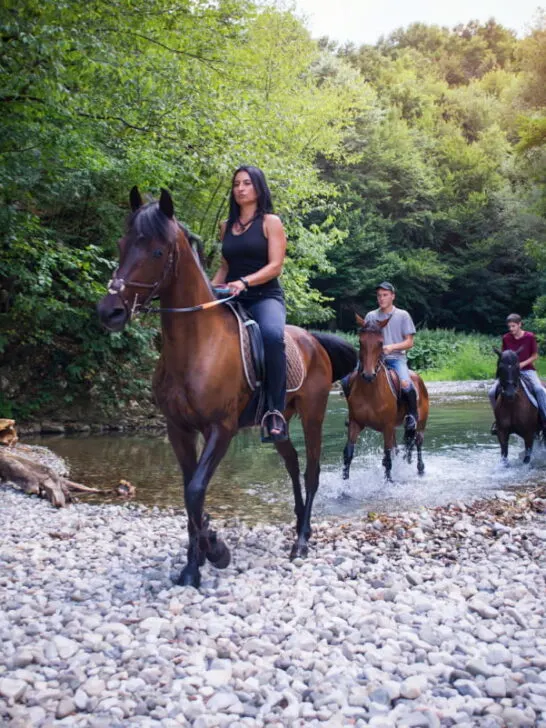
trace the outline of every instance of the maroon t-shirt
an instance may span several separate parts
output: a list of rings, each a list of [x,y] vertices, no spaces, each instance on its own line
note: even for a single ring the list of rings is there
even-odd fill
[[[522,336],[518,340],[510,333],[504,334],[502,341],[502,351],[509,350],[516,351],[521,348],[521,350],[518,355],[520,363],[528,359],[538,351],[535,335],[531,332],[525,331]],[[523,370],[534,370],[535,368],[532,362],[523,368]]]

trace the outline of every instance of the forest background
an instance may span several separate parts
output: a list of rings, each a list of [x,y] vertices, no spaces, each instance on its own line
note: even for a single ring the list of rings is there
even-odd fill
[[[361,48],[312,38],[298,15],[278,5],[229,0],[99,0],[92,4],[81,0],[5,0],[0,10],[0,159],[2,255],[0,261],[0,415],[26,417],[92,402],[106,408],[124,405],[147,392],[154,359],[157,320],[142,320],[116,336],[101,331],[94,310],[117,259],[117,245],[128,209],[128,190],[134,185],[156,197],[161,186],[173,192],[178,217],[203,239],[210,273],[219,262],[218,223],[225,215],[232,171],[243,162],[264,168],[290,240],[283,280],[291,323],[352,330],[355,313],[373,308],[375,283],[388,278],[398,287],[398,304],[409,309],[424,334],[417,365],[428,366],[440,348],[448,359],[458,340],[453,331],[501,335],[507,313],[518,310],[543,338],[546,334],[545,260],[546,249],[546,15],[542,12],[523,39],[495,22],[472,22],[449,29],[417,23]],[[428,329],[445,329],[435,337]]]

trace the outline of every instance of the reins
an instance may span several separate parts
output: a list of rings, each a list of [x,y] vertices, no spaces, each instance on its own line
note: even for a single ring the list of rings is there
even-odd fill
[[[228,297],[207,302],[189,307],[175,308],[148,307],[139,309],[138,313],[161,313],[165,312],[176,313],[185,313],[206,310],[212,307],[223,304],[237,297],[237,294],[233,294]]]

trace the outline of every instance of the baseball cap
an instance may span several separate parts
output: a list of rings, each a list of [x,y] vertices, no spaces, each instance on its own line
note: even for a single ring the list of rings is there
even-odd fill
[[[394,293],[395,293],[395,289],[394,287],[391,283],[387,281],[383,281],[383,282],[376,286],[376,290],[382,289],[390,291]]]

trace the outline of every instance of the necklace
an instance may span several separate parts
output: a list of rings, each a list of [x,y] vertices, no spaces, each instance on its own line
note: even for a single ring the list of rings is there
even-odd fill
[[[239,218],[238,218],[236,222],[238,229],[242,232],[246,231],[247,228],[254,222],[257,217],[257,216],[256,212],[248,221],[244,222]]]

